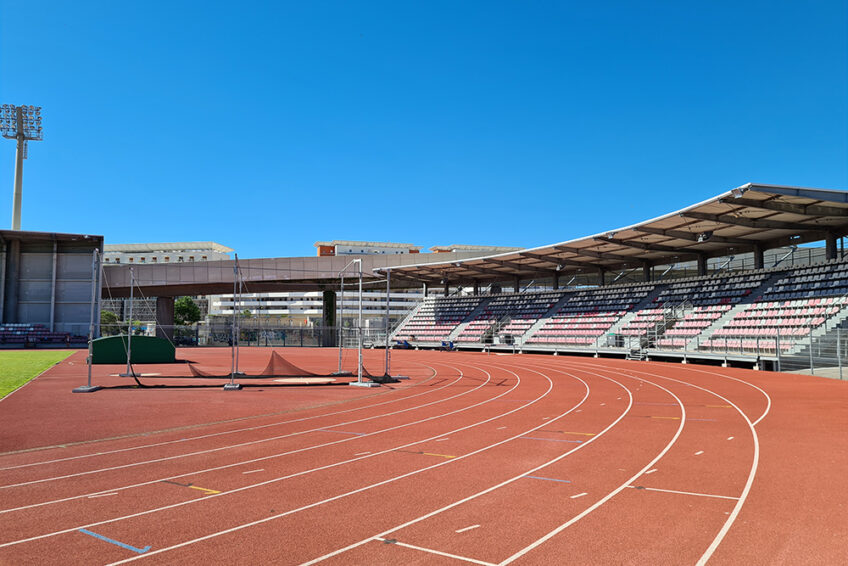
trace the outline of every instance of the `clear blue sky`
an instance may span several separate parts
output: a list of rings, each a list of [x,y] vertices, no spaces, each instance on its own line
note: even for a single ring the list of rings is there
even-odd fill
[[[244,257],[314,255],[315,240],[344,239],[408,242],[427,247],[454,243],[529,246],[549,244],[626,225],[681,208],[749,181],[848,190],[848,9],[844,0],[800,2],[439,2],[269,2],[157,2],[0,0],[0,103],[43,105],[45,141],[31,144],[24,177],[23,230],[103,234],[108,243],[211,240],[233,247]],[[14,142],[0,139],[0,227],[11,225]]]

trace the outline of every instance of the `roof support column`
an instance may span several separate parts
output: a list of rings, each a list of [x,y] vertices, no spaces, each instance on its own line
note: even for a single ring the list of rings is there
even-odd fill
[[[599,286],[603,287],[604,285],[605,287],[605,280],[606,270],[603,266],[598,268],[599,274]]]
[[[754,260],[754,269],[764,269],[764,250],[762,244],[755,244],[753,252]]]
[[[645,282],[650,282],[652,279],[652,267],[650,263],[646,262],[644,263],[643,264],[643,277]]]
[[[449,281],[447,277],[445,277],[444,280],[444,296],[447,297],[448,297],[449,293]]]
[[[322,323],[323,327],[322,346],[327,347],[333,347],[337,346],[337,333],[333,329],[336,325],[337,299],[335,291],[329,290],[324,290],[322,294]]]
[[[697,271],[699,276],[703,276],[707,274],[707,259],[706,255],[700,254],[697,259]]]
[[[423,283],[422,288],[423,298],[425,298],[426,299],[428,295],[428,287],[427,283]]]
[[[558,290],[559,288],[559,275],[560,275],[559,271],[554,271],[553,274],[553,290]]]
[[[837,237],[836,233],[832,232],[827,232],[826,237],[826,259],[829,260],[836,259],[837,255]]]
[[[479,280],[475,279],[473,282],[473,295],[478,297],[479,293]]]
[[[520,277],[516,276],[514,280],[514,291],[516,294],[520,292]]]

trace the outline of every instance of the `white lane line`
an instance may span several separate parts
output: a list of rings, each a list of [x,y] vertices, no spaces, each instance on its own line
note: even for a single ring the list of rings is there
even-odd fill
[[[737,502],[721,529],[713,541],[698,561],[696,566],[704,566],[709,560],[724,538],[734,522],[746,500],[752,486],[758,466],[759,456],[759,445],[758,436],[754,425],[745,414],[733,403],[723,398],[736,409],[748,425],[751,433],[754,445],[754,449],[753,460],[747,481]],[[758,422],[768,413],[768,407],[766,411],[756,422]]]
[[[0,548],[6,547],[76,531],[80,528],[86,528],[112,523],[179,507],[255,488],[260,487],[315,472],[336,467],[360,460],[384,454],[434,439],[434,437],[398,446],[365,456],[336,462],[315,468],[298,472],[216,494],[211,495],[202,499],[189,500],[98,522],[44,534],[0,544]],[[398,480],[475,454],[481,451],[490,449],[512,439],[507,439],[471,453],[417,470],[353,491],[293,510],[269,517],[258,522],[239,526],[231,530],[236,530],[301,511],[325,503]],[[495,397],[451,412],[422,419],[418,421],[384,429],[378,432],[384,432],[417,424],[468,410],[495,400],[504,395],[508,395],[520,385],[521,381],[519,376],[510,370],[504,370],[516,377],[517,381],[511,388]],[[476,423],[448,431],[447,435],[459,432],[493,421],[521,410],[537,402],[549,394],[553,387],[553,382],[549,379],[549,389],[537,398],[523,405]],[[182,546],[226,533],[222,532],[178,545]],[[486,385],[491,379],[491,374],[475,366],[468,366],[483,371],[487,376],[487,380],[478,388]],[[330,444],[349,441],[361,437],[350,437]],[[230,467],[239,464],[231,464],[223,467]],[[296,450],[290,453],[298,452],[302,450]],[[146,482],[145,484],[159,482]],[[445,434],[441,433],[439,437]]]
[[[647,465],[625,482],[579,514],[575,516],[555,529],[501,562],[498,566],[504,566],[513,562],[549,540],[605,503],[622,491],[636,479],[660,460],[674,445],[681,434],[686,420],[686,410],[681,400],[673,392],[658,384],[646,379],[640,378],[632,374],[613,372],[617,374],[624,375],[641,382],[650,384],[666,392],[677,402],[681,412],[680,424],[674,436],[662,450]],[[593,437],[590,441],[579,446],[583,447],[598,437]],[[644,374],[653,375],[646,372],[638,372]],[[632,405],[632,396],[630,402]]]
[[[243,476],[245,474],[250,474],[260,472],[265,470],[263,469],[258,469],[254,470],[246,471],[242,472]]]
[[[582,497],[587,495],[589,494],[585,492],[583,493],[582,493],[570,496],[571,499],[574,499]]]
[[[204,536],[168,547],[146,553],[144,557],[172,550],[221,536],[286,516],[378,487],[440,467],[454,463],[507,443],[516,439],[523,435],[539,429],[548,423],[544,423],[513,436],[452,459],[447,460],[372,484],[291,510]],[[528,370],[543,376],[548,382],[548,389],[536,399],[509,411],[474,424],[462,427],[448,433],[451,434],[472,428],[503,417],[525,408],[544,398],[552,391],[554,384],[553,380],[543,373]],[[312,564],[316,562],[335,555],[385,535],[406,525],[402,525],[358,542],[319,558],[304,564]],[[564,417],[586,401],[589,394],[589,388],[585,381],[575,376],[570,376],[582,383],[586,391],[582,399],[571,408],[561,414],[557,419]],[[428,515],[409,522],[411,524],[464,502],[464,500],[450,505]],[[513,374],[517,379],[515,386],[505,393],[510,392],[522,382],[519,375],[506,368],[499,368]],[[139,556],[112,563],[115,565],[129,562],[143,557]],[[522,478],[523,474],[505,482],[501,485]],[[469,500],[485,493],[481,492],[465,499]],[[495,486],[485,491],[486,493],[495,489],[500,486]],[[574,450],[586,445],[587,443],[577,446]],[[408,445],[419,444],[424,441],[419,441]],[[625,417],[623,413],[616,422]],[[562,455],[558,459],[566,456]]]
[[[628,405],[618,417],[604,429],[585,443],[579,445],[555,458],[521,474],[436,510],[391,528],[375,536],[380,538],[427,519],[491,492],[555,463],[578,450],[590,444],[602,436],[622,420],[630,411],[633,405],[632,395],[626,387],[614,379],[589,371],[584,370],[586,373],[600,377],[617,385],[626,391],[629,397]],[[370,537],[336,550],[302,564],[300,566],[310,566],[327,559],[341,554],[369,542],[374,537]],[[588,396],[588,384],[576,375],[554,368],[543,368],[581,381],[587,389],[587,393],[577,406],[582,405]],[[553,419],[555,421],[565,416],[572,411],[576,413],[580,409],[572,409]],[[548,376],[525,366],[523,369],[539,374],[550,380]],[[529,431],[533,431],[550,423],[545,423]],[[513,438],[517,438],[528,433],[525,432]]]
[[[705,452],[702,450],[695,453],[696,456],[699,455],[703,454]]]
[[[0,510],[0,514],[65,502],[109,491],[120,491],[155,484],[163,481],[177,479],[191,475],[206,473],[281,457],[301,452],[351,441],[363,437],[352,437],[311,446],[291,451],[273,454],[253,459],[220,466],[152,480],[96,492],[79,495],[12,508]],[[429,419],[422,420],[381,430],[370,433],[366,436],[376,435],[387,431],[414,425]],[[481,388],[492,378],[485,370],[480,370],[488,376],[486,382],[479,386],[459,395],[463,395]],[[442,401],[457,398],[453,396],[442,400],[424,404],[414,408],[423,407],[438,403]],[[437,418],[466,410],[471,407],[467,407],[450,413],[430,418]],[[494,398],[495,399],[515,389],[517,384],[506,392]],[[456,380],[440,388],[442,389],[456,383]],[[463,376],[461,371],[457,370],[460,374],[460,380]],[[451,366],[446,366],[454,370],[458,369]],[[479,370],[476,366],[468,366]],[[476,406],[486,401],[471,406]]]
[[[41,479],[0,486],[0,490],[82,476],[103,472],[135,467],[143,465],[168,461],[248,446],[306,434],[323,430],[324,426],[317,428],[251,441],[209,449],[148,460],[110,467]],[[461,396],[477,390],[483,385],[480,385],[456,396],[441,400],[437,400],[426,404],[399,410],[394,412],[344,422],[332,426],[342,426],[371,420],[414,410]],[[446,388],[462,379],[463,375],[461,371],[457,379],[439,389]]]
[[[376,538],[373,540],[378,540],[384,542],[389,542],[396,545],[432,554],[451,558],[466,562],[472,563],[484,566],[496,566],[495,564],[470,558],[431,549],[408,544],[393,540],[389,540],[381,538]]]
[[[649,470],[645,472],[646,476],[648,474],[651,474],[657,471],[657,469],[655,468],[650,470]]]
[[[116,492],[110,492],[112,493],[108,493],[93,495],[87,497],[89,498],[96,498],[110,496],[118,495],[118,493]]]
[[[174,440],[86,454],[50,460],[29,463],[6,467],[0,467],[0,471],[50,464],[72,460],[112,454],[190,441],[198,440],[242,432],[250,431],[326,417],[377,407],[398,402],[434,392],[444,387],[429,391],[425,391],[397,399],[350,409],[284,421],[279,421],[256,426],[230,430]],[[425,383],[435,377],[438,373],[433,367],[423,365],[434,373],[421,383]],[[227,422],[196,425],[195,428],[217,426],[228,424]],[[163,431],[155,431],[148,434],[167,434],[175,431],[165,430]],[[271,415],[263,415],[249,416],[243,418],[262,418],[275,416]],[[121,441],[127,438],[115,438],[113,439],[103,439],[102,442]],[[317,410],[322,407],[313,407]],[[62,444],[61,449],[66,447]]]
[[[664,489],[630,485],[626,487],[642,490],[688,495],[732,500],[737,500],[740,498],[737,497],[709,494],[690,492]]]
[[[459,529],[454,532],[458,533],[461,533],[481,527],[479,526],[481,525],[477,524],[475,525],[474,525]]]
[[[709,389],[684,381],[636,370],[630,370],[640,373],[654,376],[666,380],[690,386],[711,394],[733,407],[745,421],[752,436],[753,448],[753,459],[747,480],[737,503],[713,541],[698,561],[696,566],[704,566],[718,547],[735,521],[745,502],[755,479],[759,461],[759,441],[755,426],[767,415],[771,407],[771,400],[767,393],[758,387],[739,379],[712,372],[698,370],[690,367],[686,371],[695,371],[729,379],[745,384],[760,391],[767,398],[767,407],[757,420],[752,423],[748,416],[734,403],[727,398]]]
[[[354,456],[361,456],[371,454],[370,450],[365,452],[363,452],[354,454]]]
[[[733,438],[735,437],[731,436],[726,439],[729,441],[735,439]]]
[[[759,391],[765,398],[767,403],[764,411],[752,424],[754,427],[765,418],[770,411],[771,405],[772,405],[770,396],[761,388],[744,380],[714,372],[696,369],[691,367],[687,370],[706,374],[713,375],[741,383]],[[732,406],[738,410],[740,409],[731,403]]]

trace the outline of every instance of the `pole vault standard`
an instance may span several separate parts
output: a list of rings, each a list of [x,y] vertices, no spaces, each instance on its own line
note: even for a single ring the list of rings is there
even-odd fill
[[[342,370],[343,357],[344,337],[343,327],[344,323],[344,294],[345,290],[344,281],[344,272],[352,265],[358,263],[360,267],[360,289],[359,296],[360,318],[360,327],[361,325],[361,308],[362,302],[361,279],[361,259],[353,259],[338,273],[340,280],[340,301],[339,316],[337,322],[339,326],[338,335],[339,339],[338,364],[337,372],[330,374],[333,376],[351,376],[351,372]],[[360,344],[359,355],[359,361],[360,369],[358,372],[359,379],[361,382],[361,346]]]
[[[126,377],[135,377],[134,371],[132,369],[131,364],[132,342],[133,318],[134,278],[134,272],[133,267],[129,267],[130,279],[130,287],[128,321],[127,354],[127,363],[126,372],[119,376]]]
[[[390,331],[389,327],[390,309],[390,285],[391,269],[386,269],[386,298],[385,321],[385,369],[384,374],[386,377],[390,376]]]
[[[390,295],[391,269],[386,269],[386,298],[385,321],[385,368],[384,377],[385,379],[394,381],[404,379],[409,379],[408,376],[392,376],[390,372],[391,353],[390,342],[390,325],[389,321],[390,315]]]
[[[347,375],[347,372],[342,372],[343,350],[343,344],[344,302],[344,270],[353,263],[351,261],[343,270],[339,272],[340,282],[340,301],[339,316],[337,321],[338,327],[338,367],[337,372],[333,375],[338,376]]]
[[[93,343],[95,331],[96,291],[98,287],[99,276],[99,264],[98,257],[99,249],[93,250],[92,267],[92,283],[90,313],[90,322],[88,342],[88,355],[86,359],[88,368],[88,374],[87,385],[81,386],[73,389],[73,393],[85,393],[94,392],[102,388],[99,386],[92,386]]]
[[[238,257],[236,253],[233,265],[234,280],[233,278],[233,302],[232,300],[233,316],[231,331],[231,378],[229,383],[225,384],[223,389],[226,391],[235,390],[233,391],[242,390],[242,385],[234,382],[238,367],[237,345],[238,341],[237,320],[237,306],[239,271],[238,264]]]
[[[362,261],[360,258],[352,260],[358,264],[358,277],[359,281],[358,288],[358,321],[357,325],[358,345],[358,356],[357,381],[348,383],[352,386],[369,387],[379,387],[379,384],[372,381],[362,381],[363,365],[362,355],[363,341],[363,329],[362,325],[363,319],[363,284]]]

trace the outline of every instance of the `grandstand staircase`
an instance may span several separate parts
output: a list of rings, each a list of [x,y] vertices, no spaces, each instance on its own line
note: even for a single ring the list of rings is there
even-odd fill
[[[839,329],[843,329],[843,338],[847,337],[844,331],[846,323],[848,319],[848,296],[840,296],[841,306],[841,310],[825,321],[825,323],[814,329],[811,334],[799,342],[790,350],[786,354],[786,356],[799,356],[805,359],[809,357],[810,342],[812,338],[813,354],[815,358],[817,352],[828,349],[835,351],[837,342],[836,333]],[[848,340],[844,340],[841,345],[843,352],[848,352]]]
[[[516,345],[523,345],[540,329],[554,316],[571,297],[571,294],[565,293],[559,300],[532,325],[529,327],[521,337],[516,337]]]
[[[456,341],[457,337],[464,332],[469,323],[473,322],[476,318],[488,305],[492,301],[492,296],[487,298],[483,298],[475,309],[470,312],[461,323],[457,325],[447,338],[450,341]]]
[[[631,341],[628,345],[628,352],[625,359],[632,360],[644,360],[648,358],[648,350],[655,346],[657,339],[663,336],[668,330],[672,328],[680,321],[694,308],[690,301],[686,300],[675,304],[667,303],[663,304],[663,318],[652,327],[642,334],[637,337],[627,337],[629,338],[638,338],[638,343],[634,345]]]
[[[689,340],[684,346],[684,350],[696,349],[700,343],[710,338],[715,331],[721,328],[741,311],[747,307],[750,303],[741,303],[734,306],[724,314],[713,322],[710,326],[706,327],[703,331]]]
[[[639,336],[639,348],[644,351],[655,346],[657,340],[684,318],[686,314],[692,311],[694,307],[690,301],[685,300],[675,304],[665,303],[663,306],[663,319],[657,323],[643,334]]]
[[[762,296],[762,294],[784,275],[783,271],[772,274],[769,278],[764,280],[762,284],[756,288],[744,299],[707,327],[699,334],[695,336],[685,344],[684,349],[696,349],[700,343],[711,338],[714,332],[722,327],[739,313]]]
[[[480,338],[480,342],[487,344],[499,344],[501,343],[499,335],[501,329],[511,322],[512,318],[508,313],[491,325],[483,332]]]
[[[410,320],[414,317],[423,306],[427,300],[426,298],[419,302],[413,307],[402,317],[394,325],[389,332],[390,340],[394,340],[395,336],[400,329]]]
[[[593,348],[604,347],[609,347],[608,340],[608,334],[618,334],[621,329],[632,321],[637,316],[638,312],[651,306],[662,291],[667,285],[657,285],[644,299],[632,307],[628,313],[624,315],[621,319],[610,327],[606,334],[599,336],[595,343],[589,346]]]

